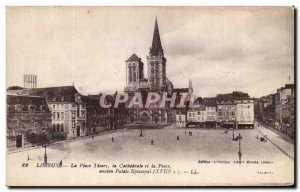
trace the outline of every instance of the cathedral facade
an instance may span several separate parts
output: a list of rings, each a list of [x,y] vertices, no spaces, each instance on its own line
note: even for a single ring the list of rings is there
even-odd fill
[[[146,78],[144,74],[144,64],[141,59],[134,53],[125,61],[126,67],[126,84],[124,92],[133,97],[136,92],[140,92],[142,94],[143,98],[147,97],[149,92],[155,92],[161,95],[166,94],[166,93],[171,95],[175,92],[180,91],[190,92],[193,88],[187,89],[179,89],[177,90],[173,88],[173,84],[166,75],[166,66],[167,60],[164,55],[164,51],[162,47],[159,31],[157,19],[156,18],[155,23],[152,45],[150,49],[149,54],[147,57],[148,77]],[[166,124],[175,122],[176,118],[176,113],[175,109],[167,106],[163,107],[163,108],[157,105],[153,105],[149,108],[142,108],[137,106],[132,109],[129,109],[130,118],[132,123],[139,123]]]

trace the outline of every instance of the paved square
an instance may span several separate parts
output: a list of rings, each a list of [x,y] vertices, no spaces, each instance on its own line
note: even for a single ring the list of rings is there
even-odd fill
[[[293,183],[293,156],[294,146],[289,142],[284,140],[274,133],[262,127],[246,130],[235,130],[235,137],[240,133],[242,137],[241,144],[242,160],[244,164],[237,164],[233,161],[238,161],[239,141],[232,141],[232,130],[220,129],[214,129],[176,128],[172,125],[162,129],[151,129],[143,130],[143,137],[140,137],[140,129],[119,129],[113,132],[107,133],[91,138],[51,145],[47,148],[48,162],[57,163],[62,161],[64,165],[70,168],[71,163],[75,162],[90,163],[134,163],[153,162],[172,165],[172,169],[186,171],[187,173],[194,169],[201,172],[202,176],[206,175],[203,183],[214,181],[220,172],[224,173],[226,183],[235,181],[237,185],[239,180],[244,181],[249,184],[255,184],[257,177],[261,177],[263,183],[267,183],[275,180],[285,184]],[[43,162],[44,152],[44,148],[38,148],[21,152],[8,154],[7,161],[16,165],[16,172],[23,162],[29,162],[31,167]],[[262,142],[256,137],[261,137],[263,133],[268,135],[269,142]],[[245,178],[237,175],[237,173],[247,173]],[[34,170],[38,173],[43,175],[42,169]],[[227,161],[231,161],[230,165],[223,165]],[[210,160],[210,164],[202,163]],[[192,137],[187,133],[192,131]],[[184,180],[190,177],[180,177]],[[215,185],[222,185],[221,181]],[[221,163],[212,163],[214,160]],[[264,175],[267,171],[269,175]],[[281,177],[288,175],[282,179]],[[30,160],[27,159],[29,155]]]

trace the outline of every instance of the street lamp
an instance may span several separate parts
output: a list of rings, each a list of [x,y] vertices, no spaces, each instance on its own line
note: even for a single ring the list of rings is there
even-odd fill
[[[47,151],[46,153],[47,144],[44,145],[45,150],[44,159],[44,163],[47,164]]]
[[[239,158],[239,162],[241,162],[242,155],[241,148],[241,141],[242,137],[240,133],[239,134],[238,138],[239,142],[239,149],[238,154]]]
[[[47,134],[45,131],[42,135],[43,136],[42,139],[41,144],[40,142],[41,146],[45,148],[44,159],[44,163],[47,164],[47,152],[46,147],[47,149],[47,144],[49,141],[48,142],[49,137],[48,139]]]
[[[140,138],[141,137],[143,136],[142,127],[142,121],[140,124],[140,129],[141,127],[140,132],[141,130],[140,134]]]
[[[233,132],[232,139],[234,142],[235,137],[234,133],[235,125],[235,118],[232,118],[233,124]]]

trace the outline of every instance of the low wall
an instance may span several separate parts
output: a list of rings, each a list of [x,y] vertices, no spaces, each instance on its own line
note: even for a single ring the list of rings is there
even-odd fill
[[[141,124],[143,125],[139,124],[125,124],[121,127],[119,128],[134,129],[141,129],[142,126],[142,129],[160,129],[165,127],[169,124]]]

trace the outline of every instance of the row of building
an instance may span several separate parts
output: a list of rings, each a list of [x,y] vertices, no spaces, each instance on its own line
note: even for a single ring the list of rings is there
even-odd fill
[[[218,128],[222,127],[227,128],[254,128],[254,99],[250,98],[248,94],[240,92],[234,92],[229,94],[219,94],[215,97],[209,98],[198,98],[194,106],[186,111],[176,114],[176,127],[193,127],[214,128]]]
[[[7,125],[8,129],[7,134],[8,138],[18,135],[23,135],[26,130],[30,129],[37,132],[44,131],[55,133],[65,133],[68,139],[72,139],[78,137],[96,134],[102,131],[115,129],[119,126],[129,121],[128,112],[125,107],[121,105],[119,108],[102,108],[99,103],[100,95],[90,95],[84,96],[79,93],[74,86],[64,86],[60,87],[36,88],[25,89],[9,90],[7,92]],[[111,102],[116,98],[112,95],[106,98]]]
[[[295,89],[294,84],[286,84],[285,86],[278,89],[276,93],[270,94],[262,97],[256,100],[255,105],[255,110],[256,118],[265,124],[270,126],[287,135],[292,138],[294,138],[295,134]]]

